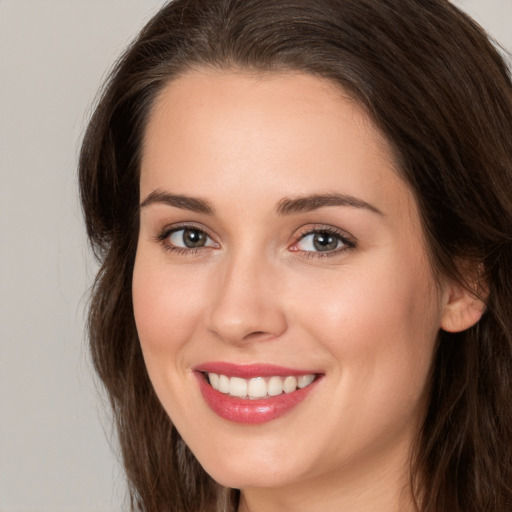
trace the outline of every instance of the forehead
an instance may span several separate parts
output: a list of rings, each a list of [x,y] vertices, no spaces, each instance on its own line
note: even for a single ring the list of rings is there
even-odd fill
[[[328,81],[307,74],[291,73],[253,74],[239,71],[196,70],[187,73],[170,82],[157,97],[149,117],[145,135],[141,171],[141,196],[163,187],[189,194],[191,186],[195,195],[223,195],[229,187],[234,195],[243,194],[247,197],[264,182],[283,195],[301,195],[316,186],[318,194],[342,187],[340,192],[357,195],[363,193],[368,202],[385,200],[386,196],[395,199],[397,191],[406,198],[411,194],[399,177],[390,145],[359,105],[339,88]]]

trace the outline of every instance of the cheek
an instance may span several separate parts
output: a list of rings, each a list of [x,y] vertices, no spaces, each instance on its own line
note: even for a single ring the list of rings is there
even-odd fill
[[[160,260],[155,261],[153,254],[145,255],[143,248],[137,255],[134,268],[132,290],[134,313],[137,330],[146,367],[153,387],[162,405],[178,430],[186,432],[194,423],[193,410],[190,406],[190,397],[187,393],[193,378],[189,370],[190,364],[190,343],[203,315],[203,306],[199,298],[204,295],[204,281],[197,273],[186,271],[177,272]]]
[[[334,371],[339,372],[338,391],[342,401],[351,396],[355,405],[359,398],[365,402],[369,413],[393,409],[399,412],[413,409],[425,392],[440,320],[440,302],[433,280],[424,263],[408,267],[402,262],[390,259],[387,268],[382,268],[386,259],[382,258],[378,267],[365,266],[365,272],[359,272],[356,268],[347,269],[345,278],[342,272],[334,279],[322,279],[313,286],[309,283],[307,296],[296,297],[296,304],[301,305],[294,315],[302,320],[302,325],[311,337],[322,342],[323,349],[328,351],[332,361],[336,361]],[[304,282],[295,292],[299,295],[306,287]]]
[[[399,343],[405,336],[411,345],[425,338],[430,339],[438,329],[440,314],[437,294],[433,285],[433,280],[420,268],[409,269],[398,266],[397,271],[361,271],[350,269],[337,275],[327,276],[314,282],[308,282],[304,278],[293,292],[297,318],[304,318],[313,329],[322,332],[321,338],[332,341],[332,351],[342,350],[337,340],[343,339],[352,350],[357,347],[362,349],[381,344],[387,339],[394,340]]]
[[[134,268],[132,290],[134,312],[137,329],[142,349],[150,377],[156,385],[157,373],[164,371],[168,376],[172,373],[168,370],[175,369],[182,374],[184,366],[182,358],[183,349],[195,330],[202,316],[203,306],[200,298],[204,296],[204,289],[199,291],[198,286],[204,286],[199,276],[191,272],[176,272],[160,262],[155,262],[141,250],[137,255]]]

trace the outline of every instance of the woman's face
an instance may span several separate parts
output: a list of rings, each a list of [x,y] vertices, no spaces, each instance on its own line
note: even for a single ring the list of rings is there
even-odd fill
[[[172,81],[155,102],[147,127],[141,167],[140,233],[133,278],[133,300],[137,327],[149,375],[164,408],[204,468],[220,483],[234,488],[282,488],[300,484],[300,492],[343,479],[372,478],[375,486],[380,474],[404,475],[411,445],[424,413],[429,370],[446,295],[432,275],[414,197],[397,173],[389,146],[361,109],[329,83],[305,74],[252,75],[247,73],[198,70]]]

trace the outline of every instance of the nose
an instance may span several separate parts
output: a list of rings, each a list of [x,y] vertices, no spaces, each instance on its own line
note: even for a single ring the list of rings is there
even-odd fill
[[[233,257],[224,263],[217,280],[218,286],[210,311],[208,321],[209,330],[224,341],[234,344],[247,343],[251,341],[274,339],[282,335],[288,327],[283,305],[280,300],[279,285],[276,269],[267,261],[261,258],[252,258],[241,256]]]

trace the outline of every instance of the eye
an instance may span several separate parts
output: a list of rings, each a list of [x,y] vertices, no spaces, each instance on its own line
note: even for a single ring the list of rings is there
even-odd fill
[[[209,246],[213,245],[213,241],[208,236],[205,232],[194,228],[183,228],[171,232],[168,238],[169,241],[173,246],[185,248],[193,248]]]
[[[338,236],[327,232],[317,232],[304,236],[297,244],[297,249],[305,251],[317,251],[321,252],[328,251],[332,251],[338,249],[343,243]]]
[[[336,254],[355,247],[355,243],[345,235],[333,229],[324,229],[318,229],[310,230],[301,235],[299,240],[289,249],[293,251],[300,251],[317,255],[328,256]]]
[[[182,252],[192,251],[208,247],[218,247],[218,245],[204,230],[191,226],[186,226],[167,230],[158,237],[158,238],[164,245],[167,250],[176,251],[184,251]]]

